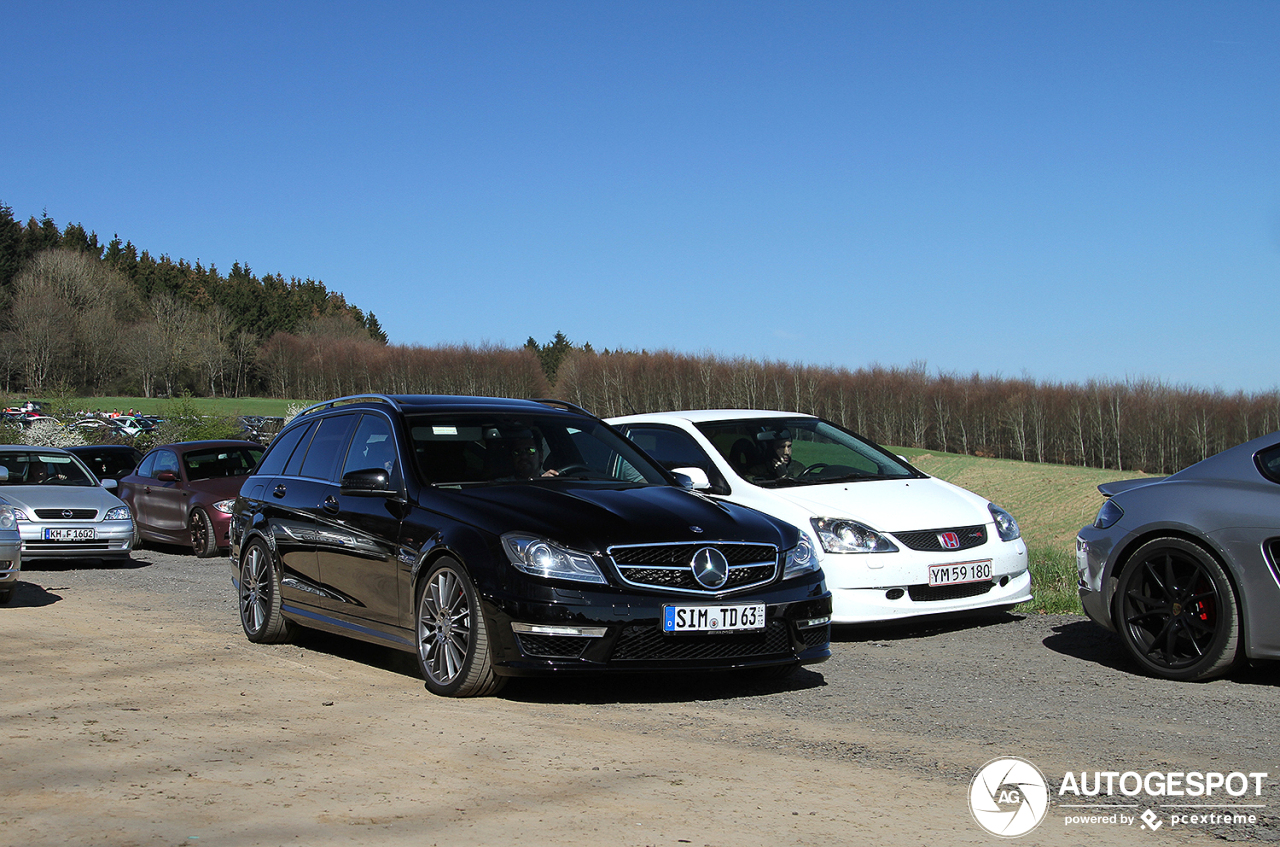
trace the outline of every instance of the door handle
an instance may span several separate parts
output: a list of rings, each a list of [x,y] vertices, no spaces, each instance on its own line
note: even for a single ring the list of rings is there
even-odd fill
[[[333,495],[328,495],[322,504],[325,511],[331,514],[336,514],[340,511],[340,507],[339,503]]]
[[[287,487],[283,484],[278,484],[273,491],[273,496],[277,498],[283,498],[287,492]]]

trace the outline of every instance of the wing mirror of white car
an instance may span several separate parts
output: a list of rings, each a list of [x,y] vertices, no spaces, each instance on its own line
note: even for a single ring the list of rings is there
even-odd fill
[[[696,467],[684,467],[671,470],[681,486],[691,490],[709,490],[711,486],[706,470]]]

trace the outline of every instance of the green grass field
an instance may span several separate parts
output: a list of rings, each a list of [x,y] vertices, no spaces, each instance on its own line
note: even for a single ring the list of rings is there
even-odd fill
[[[922,471],[975,492],[1010,511],[1018,521],[1029,550],[1035,599],[1021,611],[1052,613],[1081,613],[1076,587],[1075,538],[1078,529],[1092,521],[1104,499],[1096,486],[1107,481],[1140,477],[1146,474],[985,458],[892,447]]]

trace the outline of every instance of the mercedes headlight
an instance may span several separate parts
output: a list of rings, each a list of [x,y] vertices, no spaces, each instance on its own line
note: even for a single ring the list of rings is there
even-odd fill
[[[800,532],[799,543],[786,553],[783,579],[788,579],[818,570],[819,566],[812,544],[807,533]]]
[[[812,518],[811,521],[824,551],[830,553],[882,553],[897,552],[898,548],[884,535],[859,522],[837,518]]]
[[[502,536],[502,545],[512,565],[522,572],[535,576],[552,579],[561,579],[605,584],[606,580],[593,559],[587,554],[572,550],[545,539],[518,533],[509,533]]]

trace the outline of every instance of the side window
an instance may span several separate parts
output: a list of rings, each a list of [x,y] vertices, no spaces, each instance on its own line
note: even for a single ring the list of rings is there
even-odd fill
[[[154,478],[154,466],[159,452],[150,452],[142,461],[135,472],[138,476],[143,477]]]
[[[375,414],[365,414],[361,417],[341,472],[342,476],[352,471],[374,469],[383,469],[387,471],[393,484],[398,484],[399,477],[396,448],[390,425],[386,418]]]
[[[256,470],[259,475],[280,475],[303,437],[311,429],[311,425],[303,425],[294,428],[274,439],[270,447]]]
[[[155,453],[156,457],[154,467],[155,473],[151,476],[156,476],[160,473],[166,471],[171,471],[175,473],[180,473],[180,464],[177,456],[173,453],[167,450],[160,450]]]
[[[705,452],[690,435],[676,428],[656,425],[634,425],[627,428],[626,433],[632,441],[668,470],[684,467],[696,467],[705,471],[711,484],[713,494],[728,494],[730,490],[728,484]]]
[[[325,480],[333,480],[341,458],[344,454],[357,416],[353,414],[344,414],[322,419],[317,425],[301,467],[300,475],[309,478]]]

